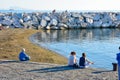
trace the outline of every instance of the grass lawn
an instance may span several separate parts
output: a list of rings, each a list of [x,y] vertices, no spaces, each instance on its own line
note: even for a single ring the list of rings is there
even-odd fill
[[[38,62],[52,63],[59,64],[67,64],[67,59],[64,57],[52,51],[45,49],[34,44],[30,42],[28,38],[33,34],[38,33],[36,32],[40,32],[40,30],[28,29],[4,29],[6,30],[1,30],[0,33],[0,59],[5,59],[9,60],[7,59],[14,60],[18,60],[18,55],[21,50],[21,48],[25,48],[26,49],[26,53],[31,56],[31,61]]]

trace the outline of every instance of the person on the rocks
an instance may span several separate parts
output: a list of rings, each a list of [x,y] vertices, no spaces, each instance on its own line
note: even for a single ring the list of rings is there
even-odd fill
[[[88,68],[91,64],[95,64],[86,58],[86,54],[84,53],[82,53],[82,57],[80,57],[79,62],[79,67],[82,68]]]
[[[71,52],[68,60],[68,66],[73,67],[78,67],[76,56],[76,54],[73,50],[73,52]]]
[[[117,55],[116,60],[117,58],[118,66],[118,80],[120,80],[120,51]],[[119,52],[120,50],[120,45],[119,47]]]
[[[29,56],[25,53],[25,49],[23,48],[19,54],[19,60],[22,61],[29,61],[30,60],[30,56]]]

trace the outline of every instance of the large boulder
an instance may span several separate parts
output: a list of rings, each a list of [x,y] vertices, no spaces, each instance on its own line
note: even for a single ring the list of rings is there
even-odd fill
[[[43,19],[47,21],[50,21],[51,20],[50,17],[43,15],[42,18]]]
[[[55,26],[59,23],[58,22],[56,19],[52,19],[50,22],[50,25]]]
[[[67,25],[63,23],[59,23],[58,26],[59,27],[60,27],[63,28],[61,27],[68,28],[68,26]]]
[[[102,21],[101,20],[99,21],[94,21],[93,24],[94,27],[101,27],[102,25]]]
[[[1,24],[4,26],[9,26],[13,23],[12,22],[11,20],[2,20],[4,21],[0,21],[0,25]]]
[[[31,17],[28,15],[23,18],[24,22],[27,22],[31,20]]]
[[[80,14],[78,13],[72,13],[71,15],[73,16],[71,17],[78,18],[80,17]]]
[[[100,20],[101,16],[102,17],[100,13],[96,13],[93,17],[93,20],[96,21]]]
[[[117,14],[116,16],[117,20],[120,20],[120,14]]]
[[[88,24],[89,23],[81,22],[81,27],[83,28],[87,28]]]
[[[86,18],[86,22],[90,24],[94,23],[93,22],[93,19],[89,18]]]
[[[42,19],[40,23],[40,24],[42,27],[46,27],[47,25],[48,24],[46,20]]]
[[[23,28],[23,27],[19,22],[15,21],[14,20],[13,25],[16,29],[17,28]]]

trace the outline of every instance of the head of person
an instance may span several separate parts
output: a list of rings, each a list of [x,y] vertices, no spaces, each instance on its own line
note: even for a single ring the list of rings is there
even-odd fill
[[[72,50],[71,55],[75,55],[77,54],[73,51]]]
[[[25,48],[22,48],[22,51],[25,52]]]
[[[119,45],[119,49],[120,51],[120,47]]]
[[[86,57],[86,54],[84,53],[82,53],[82,57]]]

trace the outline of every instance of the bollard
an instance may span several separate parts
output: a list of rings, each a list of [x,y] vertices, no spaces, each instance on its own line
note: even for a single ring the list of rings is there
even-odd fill
[[[117,71],[118,65],[117,67],[117,63],[112,63],[113,67],[113,71]]]

